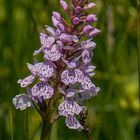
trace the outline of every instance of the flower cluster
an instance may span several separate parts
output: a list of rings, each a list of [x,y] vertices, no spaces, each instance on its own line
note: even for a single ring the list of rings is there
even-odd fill
[[[17,80],[20,86],[27,89],[28,94],[22,94],[18,95],[13,99],[13,103],[17,109],[23,110],[28,107],[32,106],[32,103],[38,104],[43,102],[47,100],[51,100],[55,96],[60,96],[63,101],[59,104],[58,109],[58,115],[66,117],[65,122],[68,127],[74,129],[82,129],[83,127],[78,120],[77,117],[84,108],[83,104],[83,100],[89,99],[92,97],[97,95],[99,88],[94,85],[91,80],[90,77],[94,75],[95,66],[91,64],[93,53],[96,43],[92,40],[95,35],[101,31],[92,26],[92,22],[93,23],[97,21],[96,15],[92,14],[88,14],[87,11],[95,6],[95,3],[88,3],[87,0],[71,0],[71,4],[66,3],[64,0],[60,0],[60,4],[64,10],[70,18],[70,22],[68,22],[64,19],[60,13],[56,12],[52,12],[52,20],[54,28],[47,25],[45,26],[46,30],[46,33],[40,33],[40,38],[41,46],[39,50],[35,50],[33,56],[35,57],[42,52],[44,62],[37,62],[37,61],[33,64],[27,64],[28,69],[29,69],[31,74],[24,79]],[[35,83],[35,85],[32,84]]]

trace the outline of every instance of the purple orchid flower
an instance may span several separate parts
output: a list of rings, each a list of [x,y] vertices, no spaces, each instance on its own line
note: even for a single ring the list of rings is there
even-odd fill
[[[60,4],[64,10],[70,18],[71,24],[67,23],[67,22],[59,12],[53,12],[52,17],[52,22],[55,27],[51,27],[47,25],[45,26],[46,30],[46,33],[40,33],[40,39],[41,47],[37,50],[34,51],[33,55],[37,61],[36,55],[43,54],[44,61],[40,62],[36,61],[34,65],[28,63],[27,66],[31,74],[24,79],[19,79],[18,82],[22,88],[29,88],[27,94],[22,94],[18,95],[13,99],[13,103],[16,108],[22,110],[32,106],[39,106],[39,112],[43,112],[41,115],[44,115],[44,112],[48,115],[52,115],[52,112],[57,110],[59,115],[65,117],[65,122],[68,127],[72,129],[85,129],[80,122],[77,116],[82,112],[84,107],[79,104],[79,101],[83,101],[97,95],[100,89],[94,85],[90,77],[95,74],[95,68],[92,64],[93,49],[96,47],[96,43],[93,41],[93,37],[101,31],[92,26],[92,23],[97,21],[96,15],[92,14],[87,14],[87,10],[95,7],[96,3],[88,3],[87,0],[81,0],[79,1],[75,0],[71,0],[71,4],[67,4],[65,0],[60,0]],[[56,103],[60,101],[60,97],[63,100],[58,107]],[[53,111],[49,111],[53,109]]]

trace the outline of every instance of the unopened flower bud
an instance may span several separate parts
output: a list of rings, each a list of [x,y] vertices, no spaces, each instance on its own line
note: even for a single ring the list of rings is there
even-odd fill
[[[57,19],[56,20],[60,21],[61,19],[61,14],[57,12],[53,12],[53,16]]]
[[[96,4],[94,3],[90,3],[83,8],[85,10],[86,10],[90,9],[96,6]]]
[[[82,11],[82,8],[79,6],[77,6],[75,10],[75,13],[78,14]]]
[[[57,26],[60,31],[63,32],[65,31],[65,28],[63,24],[59,23],[58,22]]]
[[[97,19],[96,15],[92,14],[90,14],[86,17],[86,21],[89,22],[96,22],[97,20]]]
[[[84,33],[87,34],[93,30],[95,29],[90,25],[88,25],[84,27],[83,30]]]
[[[52,21],[54,26],[56,27],[58,25],[59,21],[53,16],[52,17]]]
[[[77,17],[76,16],[73,20],[73,24],[75,24],[75,25],[80,23],[80,19]]]
[[[60,0],[60,4],[65,11],[68,9],[68,5],[64,0]]]

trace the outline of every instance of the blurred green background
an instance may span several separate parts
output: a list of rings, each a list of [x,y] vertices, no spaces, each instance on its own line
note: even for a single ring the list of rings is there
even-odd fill
[[[137,37],[137,26],[138,22],[137,5],[136,1],[132,0],[95,0],[97,6],[90,12],[96,13],[99,19],[96,25],[103,32],[94,39],[98,45],[94,51],[93,64],[97,65],[96,74],[93,78],[94,83],[101,88],[101,90],[99,95],[86,102],[86,105],[89,106],[89,113],[88,118],[91,131],[94,136],[95,140],[138,140],[140,137],[139,105],[138,86],[138,80]],[[26,66],[26,62],[33,63],[33,59],[32,55],[34,50],[40,47],[39,38],[39,32],[44,30],[44,25],[46,24],[51,25],[51,13],[55,10],[63,12],[59,4],[59,0],[0,0],[0,140],[39,140],[41,123],[39,115],[32,109],[25,111],[16,111],[12,104],[12,99],[15,95],[23,92],[23,91],[16,82],[20,78],[25,77],[29,72]],[[86,139],[84,135],[77,131],[68,129],[64,124],[64,119],[61,119],[54,125],[52,133],[52,140],[84,140]]]

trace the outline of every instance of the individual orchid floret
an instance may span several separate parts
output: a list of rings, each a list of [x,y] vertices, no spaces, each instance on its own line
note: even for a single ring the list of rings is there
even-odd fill
[[[66,126],[70,128],[71,129],[75,129],[82,130],[83,128],[83,127],[76,118],[75,116],[70,116],[66,118],[65,121]]]
[[[94,49],[96,47],[96,43],[90,40],[86,40],[88,41],[82,41],[81,44],[81,49]]]
[[[73,24],[75,25],[79,24],[81,20],[77,17],[76,17],[74,18],[73,19]]]
[[[68,70],[64,70],[61,75],[61,80],[64,84],[68,85],[69,84],[74,84],[78,82],[80,83],[83,79],[84,75],[83,75],[82,71],[81,71],[78,69],[76,69],[76,61],[78,61],[80,57],[76,57],[78,58],[73,60],[74,61],[69,62],[64,59],[62,59],[64,63],[68,66],[69,69]]]
[[[67,85],[70,84],[75,84],[77,82],[76,75],[76,71],[78,74],[78,70],[67,70],[63,71],[63,73],[61,75],[61,81]]]
[[[90,25],[86,25],[83,29],[83,33],[88,34],[95,29]]]
[[[40,41],[43,48],[50,48],[53,43],[55,42],[55,38],[52,36],[47,36],[46,34],[42,33],[40,33]]]
[[[32,102],[30,97],[28,95],[24,94],[18,94],[20,95],[16,95],[13,99],[13,103],[16,109],[25,110],[27,108],[32,106]]]
[[[63,73],[61,75],[61,80],[64,84],[68,85],[69,84],[73,84],[77,83],[77,82],[81,84],[82,88],[86,90],[89,90],[93,85],[90,79],[87,77],[83,75],[82,71],[81,71],[77,69],[73,69],[71,70],[67,70],[63,71]]]
[[[67,3],[63,0],[60,0],[60,4],[65,11],[67,11],[69,7]]]
[[[80,106],[74,101],[67,99],[65,100],[58,106],[59,114],[59,115],[67,117],[72,116],[74,116],[76,114],[77,115],[82,111],[82,107]]]
[[[82,9],[86,10],[90,9],[96,6],[96,4],[91,2],[92,3],[90,3],[83,7],[85,8]]]
[[[82,78],[81,84],[82,88],[86,90],[90,90],[92,86],[93,88],[94,86],[94,85],[90,79],[91,78],[89,78],[85,76],[83,80]]]
[[[61,21],[61,17],[62,18],[60,13],[56,12],[53,12],[53,16],[54,16],[56,20]]]
[[[91,22],[96,22],[97,20],[97,19],[96,15],[92,14],[90,14],[86,17],[86,21],[90,23]]]
[[[35,76],[34,75],[30,75],[24,79],[20,79],[16,82],[19,83],[21,87],[26,87],[34,82],[35,78]]]
[[[44,82],[40,82],[40,83],[35,84],[31,90],[31,95],[34,97],[36,97],[44,100],[47,99],[51,98],[53,95],[54,89],[48,84]]]
[[[94,30],[89,33],[89,37],[93,37],[97,35],[97,34],[101,32],[101,31],[95,28]]]
[[[44,49],[43,52],[45,53],[44,58],[47,60],[51,61],[55,61],[59,60],[61,56],[61,51],[60,53],[59,46],[55,44],[53,45],[52,46],[50,50]]]
[[[65,100],[60,104],[58,108],[59,112],[60,117],[61,116],[65,116],[66,117],[65,122],[68,127],[72,129],[83,129],[82,125],[81,125],[77,119],[76,120],[75,115],[77,115],[81,112],[83,108],[79,106],[76,102],[70,99],[67,99]],[[60,90],[62,93],[66,95],[64,91],[61,89]]]
[[[76,62],[74,61],[77,61],[80,57],[77,58],[77,59],[70,62],[69,62],[64,59],[62,59],[65,64],[67,64],[67,65],[69,69],[63,71],[61,75],[61,80],[64,84],[68,85],[69,84],[76,84],[74,83],[79,82],[83,79],[83,75],[82,71],[81,71],[78,69],[76,69]]]
[[[82,59],[85,64],[91,62],[91,61],[93,54],[91,49],[85,49],[82,53]]]
[[[32,74],[39,77],[40,79],[44,81],[45,80],[53,75],[54,71],[54,70],[53,66],[46,62],[39,62],[41,63],[37,63],[34,65],[27,63],[27,65]]]
[[[82,8],[79,6],[78,5],[75,9],[75,13],[78,14],[82,11]]]

